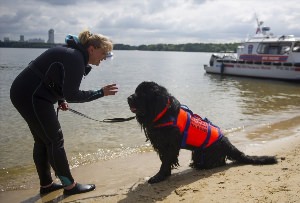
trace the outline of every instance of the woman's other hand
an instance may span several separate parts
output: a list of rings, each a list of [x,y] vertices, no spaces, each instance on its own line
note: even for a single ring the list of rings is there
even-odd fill
[[[69,108],[68,103],[65,101],[64,101],[60,103],[58,107],[60,110],[67,111]]]

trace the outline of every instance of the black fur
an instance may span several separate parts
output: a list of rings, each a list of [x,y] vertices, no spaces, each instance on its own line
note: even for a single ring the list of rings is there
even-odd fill
[[[175,117],[178,115],[180,108],[180,102],[167,91],[167,89],[153,82],[142,82],[136,89],[134,94],[128,97],[128,103],[132,112],[136,114],[136,118],[141,127],[144,131],[146,136],[150,141],[155,151],[157,152],[162,163],[159,171],[156,175],[149,179],[148,183],[156,183],[164,180],[171,175],[171,169],[179,166],[178,157],[181,146],[182,136],[179,130],[176,126],[170,126],[155,128],[154,126],[164,122],[164,118],[168,118],[171,116]],[[197,148],[189,148],[192,152],[192,162],[191,167],[199,169],[207,169],[225,165],[225,160],[229,159],[236,162],[246,164],[274,164],[278,162],[274,156],[249,156],[240,151],[233,145],[230,142],[224,135],[222,138],[207,148],[203,149]],[[163,117],[155,122],[152,122],[161,111],[167,106],[168,100],[170,101],[170,105]]]

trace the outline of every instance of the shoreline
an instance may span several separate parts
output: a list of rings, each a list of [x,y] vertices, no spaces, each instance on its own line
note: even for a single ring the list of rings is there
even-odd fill
[[[180,167],[172,171],[172,176],[165,181],[160,183],[151,185],[147,183],[147,179],[158,171],[160,164],[159,159],[155,152],[149,152],[141,154],[134,154],[127,157],[105,161],[79,167],[72,170],[72,174],[79,183],[94,183],[96,186],[96,190],[91,192],[67,197],[64,197],[61,190],[40,197],[38,187],[26,190],[20,190],[0,192],[0,202],[73,202],[161,202],[197,202],[201,201],[206,202],[280,202],[297,202],[300,198],[300,163],[298,163],[300,156],[300,129],[298,129],[294,135],[276,140],[271,141],[259,146],[250,146],[242,150],[246,153],[252,155],[276,155],[278,159],[278,164],[272,165],[258,166],[229,164],[225,166],[209,170],[203,170],[199,171],[189,168],[190,152],[182,149],[179,157]]]

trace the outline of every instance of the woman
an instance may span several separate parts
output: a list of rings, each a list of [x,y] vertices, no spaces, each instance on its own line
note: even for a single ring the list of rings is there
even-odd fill
[[[49,49],[43,53],[33,61],[18,75],[11,86],[10,95],[12,103],[26,121],[30,129],[34,139],[33,159],[35,164],[40,181],[40,194],[45,194],[63,188],[65,196],[87,192],[95,189],[95,185],[91,184],[82,184],[76,183],[71,174],[66,154],[64,148],[64,141],[62,131],[55,111],[54,104],[58,101],[59,108],[63,110],[68,110],[68,102],[72,103],[88,102],[104,96],[113,95],[117,93],[117,89],[116,84],[108,85],[98,90],[83,91],[79,90],[80,84],[83,76],[87,74],[92,69],[88,64],[99,66],[102,60],[106,60],[106,54],[113,49],[112,42],[106,37],[99,34],[91,34],[88,30],[80,33],[78,37],[70,35],[66,36],[66,45]],[[62,183],[62,185],[53,182],[50,171],[50,165]]]

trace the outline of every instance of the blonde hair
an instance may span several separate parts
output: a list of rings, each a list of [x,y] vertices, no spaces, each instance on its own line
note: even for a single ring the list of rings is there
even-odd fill
[[[99,34],[92,34],[90,31],[86,30],[80,33],[78,37],[81,44],[86,48],[87,48],[90,46],[92,46],[96,48],[100,48],[106,50],[104,51],[108,52],[112,51],[113,47],[112,41],[107,37],[103,35]]]

